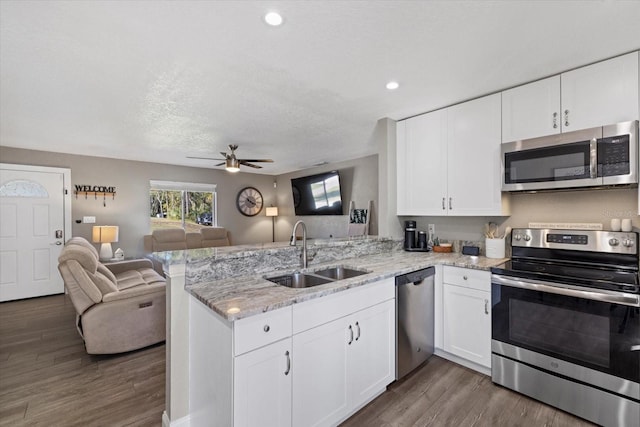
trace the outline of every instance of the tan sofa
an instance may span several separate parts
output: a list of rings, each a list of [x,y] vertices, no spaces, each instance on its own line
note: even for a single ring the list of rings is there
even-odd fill
[[[199,233],[201,237],[200,246],[201,248],[213,247],[228,246],[231,244],[230,241],[229,232],[225,228],[221,227],[210,227],[208,228],[202,228]]]
[[[68,294],[77,313],[76,321],[77,329],[84,340],[87,354],[109,354],[125,352],[145,347],[165,340],[166,324],[165,279],[153,270],[151,261],[144,259],[105,264],[100,263],[97,250],[85,238],[73,237],[65,246],[58,259],[59,263],[58,268],[62,276]]]
[[[183,229],[176,228],[158,229],[153,231],[152,234],[144,236],[144,248],[146,253],[160,252],[165,251],[192,249],[211,247],[227,246],[231,245],[229,232],[223,227],[206,227],[197,232],[186,233]]]
[[[197,232],[192,232],[186,233],[183,229],[175,228],[159,229],[153,230],[152,234],[144,236],[144,247],[145,253],[149,254],[157,252],[215,247],[226,246],[230,246],[230,236],[228,231],[222,227],[206,227]],[[163,274],[162,264],[157,260],[149,257],[153,264],[153,267],[158,273]]]

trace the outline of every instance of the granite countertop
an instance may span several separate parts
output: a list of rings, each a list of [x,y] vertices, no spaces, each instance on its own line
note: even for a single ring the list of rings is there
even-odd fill
[[[186,290],[224,319],[230,322],[287,306],[338,292],[438,264],[483,270],[487,270],[506,261],[508,259],[493,259],[482,256],[469,256],[456,253],[433,253],[407,252],[400,250],[393,250],[377,254],[339,260],[311,265],[306,270],[300,269],[274,270],[270,272],[191,284],[186,286]],[[307,288],[290,288],[276,284],[265,279],[267,277],[291,273],[295,271],[310,272],[340,265],[369,272],[364,275]]]

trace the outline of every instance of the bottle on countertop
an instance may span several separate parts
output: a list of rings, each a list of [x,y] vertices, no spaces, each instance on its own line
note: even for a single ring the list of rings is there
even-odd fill
[[[427,249],[428,245],[427,239],[427,235],[425,231],[419,231],[418,236],[418,245],[417,243],[418,248],[423,249]]]

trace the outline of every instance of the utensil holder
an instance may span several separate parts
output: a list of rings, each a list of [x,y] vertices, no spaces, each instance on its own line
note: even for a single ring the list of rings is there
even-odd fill
[[[486,258],[505,258],[505,238],[500,239],[496,239],[486,238],[485,244],[486,254]]]

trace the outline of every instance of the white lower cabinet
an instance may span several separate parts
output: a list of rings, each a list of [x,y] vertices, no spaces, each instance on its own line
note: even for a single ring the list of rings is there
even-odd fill
[[[295,365],[293,381],[293,426],[328,426],[337,424],[381,392],[395,378],[395,303],[393,299],[293,336],[293,351],[295,355]]]
[[[244,354],[234,358],[234,378],[233,382],[234,404],[234,426],[242,427],[257,426],[272,427],[291,426],[292,373],[291,356],[292,351],[291,338],[287,338],[259,349]]]
[[[377,282],[229,323],[192,297],[190,304],[190,336],[189,417],[191,426],[285,427],[337,425],[383,391],[395,378],[395,279],[385,279]]]
[[[355,340],[349,351],[349,362],[348,381],[351,388],[351,409],[357,409],[367,403],[389,384],[395,380],[395,300],[389,300],[354,315],[351,321],[355,329]]]
[[[444,303],[444,350],[484,366],[490,367],[490,333],[490,315],[489,311],[490,297],[489,293],[444,283],[443,289]]]
[[[448,353],[486,368],[491,368],[491,305],[490,272],[456,267],[443,266],[443,270],[441,327],[442,325],[442,346],[444,351]]]
[[[340,319],[296,335],[293,339],[293,346],[295,358],[294,387],[296,391],[293,397],[293,426],[313,426],[326,425],[343,417],[348,412],[347,382],[348,358],[346,334],[347,324],[347,319]]]

